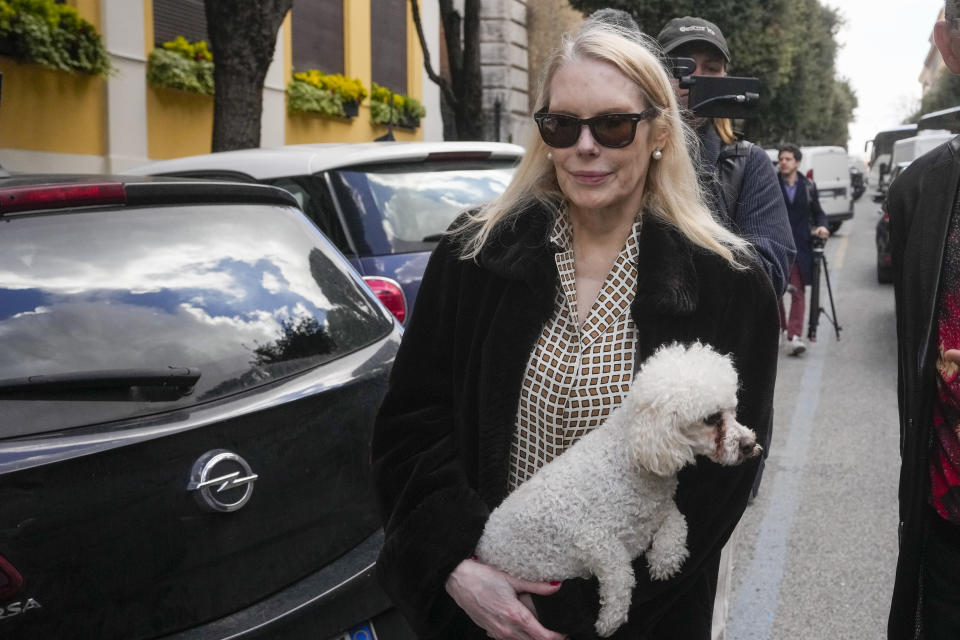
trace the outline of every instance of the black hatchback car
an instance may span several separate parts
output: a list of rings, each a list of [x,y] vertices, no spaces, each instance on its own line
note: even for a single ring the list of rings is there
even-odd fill
[[[890,242],[890,223],[886,200],[884,196],[879,212],[880,217],[876,225],[875,234],[875,242],[877,250],[877,281],[881,284],[889,284],[893,282],[893,269]],[[890,184],[909,166],[910,162],[901,162],[893,170],[888,184]]]
[[[373,416],[383,394],[400,335],[398,325],[333,245],[308,221],[289,192],[263,185],[108,177],[18,176],[0,178],[0,639],[280,638],[407,637],[408,632],[373,579],[372,569],[382,537],[368,484],[368,445]]]

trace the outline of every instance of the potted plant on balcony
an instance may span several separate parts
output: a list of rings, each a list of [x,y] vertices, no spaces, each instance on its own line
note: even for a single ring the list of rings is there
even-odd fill
[[[316,69],[296,73],[287,88],[288,102],[288,109],[292,112],[316,113],[329,117],[353,118],[359,114],[359,105],[368,94],[360,79],[347,77],[342,74],[325,74]]]
[[[420,101],[415,98],[409,96],[405,96],[403,102],[403,108],[400,119],[400,126],[415,129],[420,126],[420,121],[426,114],[426,110]]]
[[[214,94],[213,65],[213,57],[205,41],[189,42],[182,36],[177,36],[173,41],[165,42],[149,54],[147,65],[147,81],[152,86],[210,95]]]
[[[426,111],[422,104],[415,98],[396,93],[373,82],[371,92],[371,121],[376,124],[390,124],[407,128],[419,128],[420,119],[425,116]]]
[[[110,60],[100,35],[92,24],[81,18],[75,8],[49,0],[0,0],[0,55],[5,55],[19,62],[35,63],[47,67],[72,72],[80,72],[92,75],[108,75],[112,70]]]

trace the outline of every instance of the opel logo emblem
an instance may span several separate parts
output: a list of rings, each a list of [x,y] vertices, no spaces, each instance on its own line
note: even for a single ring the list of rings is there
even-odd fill
[[[192,492],[200,507],[206,510],[216,512],[233,512],[243,507],[251,497],[257,476],[246,461],[241,456],[224,449],[215,449],[205,453],[193,464],[187,490]]]

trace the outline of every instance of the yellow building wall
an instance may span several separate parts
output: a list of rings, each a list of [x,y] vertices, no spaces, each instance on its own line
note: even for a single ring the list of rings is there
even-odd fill
[[[32,64],[20,64],[8,58],[0,57],[0,71],[3,75],[3,93],[0,105],[0,148],[89,155],[104,155],[106,146],[106,105],[104,78],[53,70]],[[100,0],[73,0],[70,4],[76,8],[82,17],[100,30]]]
[[[285,137],[287,144],[295,144],[325,142],[369,142],[387,133],[388,126],[370,123],[369,96],[359,107],[359,115],[350,119],[338,119],[303,113],[286,113]],[[372,79],[371,42],[371,1],[344,0],[344,75],[357,78],[369,89]],[[422,56],[412,19],[412,10],[407,2],[407,95],[422,99]],[[292,47],[290,29],[285,29],[284,53],[287,64],[284,71],[286,82],[292,78]],[[394,136],[397,140],[406,141],[423,140],[422,127],[415,130],[394,127]]]
[[[146,100],[148,157],[152,159],[167,159],[191,155],[208,154],[211,150],[213,123],[213,97],[170,89],[158,88],[148,86]]]
[[[38,65],[21,64],[0,56],[0,71],[3,75],[3,94],[0,106],[0,148],[100,156],[106,155],[107,117],[105,78],[49,70]],[[213,101],[212,97],[147,86],[146,102],[147,154],[151,159],[163,159],[210,152],[213,123]],[[350,142],[370,141],[387,133],[387,127],[370,123],[369,97],[360,107],[359,115],[351,119],[334,119],[308,114],[285,114],[285,139],[288,144],[343,141]],[[372,80],[370,39],[371,7],[375,0],[344,0],[345,75],[359,78],[368,88]],[[407,95],[422,99],[422,54],[408,3],[407,8]],[[69,0],[69,4],[77,8],[82,17],[101,30],[101,0]],[[285,82],[292,77],[292,48],[289,14],[281,27]],[[145,56],[153,49],[153,0],[141,0],[144,14]],[[422,129],[394,128],[397,140],[422,140]]]
[[[157,160],[210,153],[211,149],[213,125],[213,97],[176,90],[148,86],[146,99],[147,153],[149,158]],[[149,55],[153,48],[154,39],[153,24],[153,0],[142,0],[144,5],[145,54]]]

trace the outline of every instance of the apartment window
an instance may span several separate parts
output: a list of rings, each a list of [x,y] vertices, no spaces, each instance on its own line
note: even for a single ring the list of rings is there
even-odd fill
[[[344,0],[295,0],[292,11],[292,54],[294,71],[317,69],[327,73],[344,73]]]
[[[206,19],[203,0],[153,0],[154,45],[158,46],[179,36],[183,36],[189,41],[193,42],[201,40],[209,41],[207,33]]]
[[[407,94],[407,35],[406,0],[378,0],[371,27],[372,81],[401,94]]]

